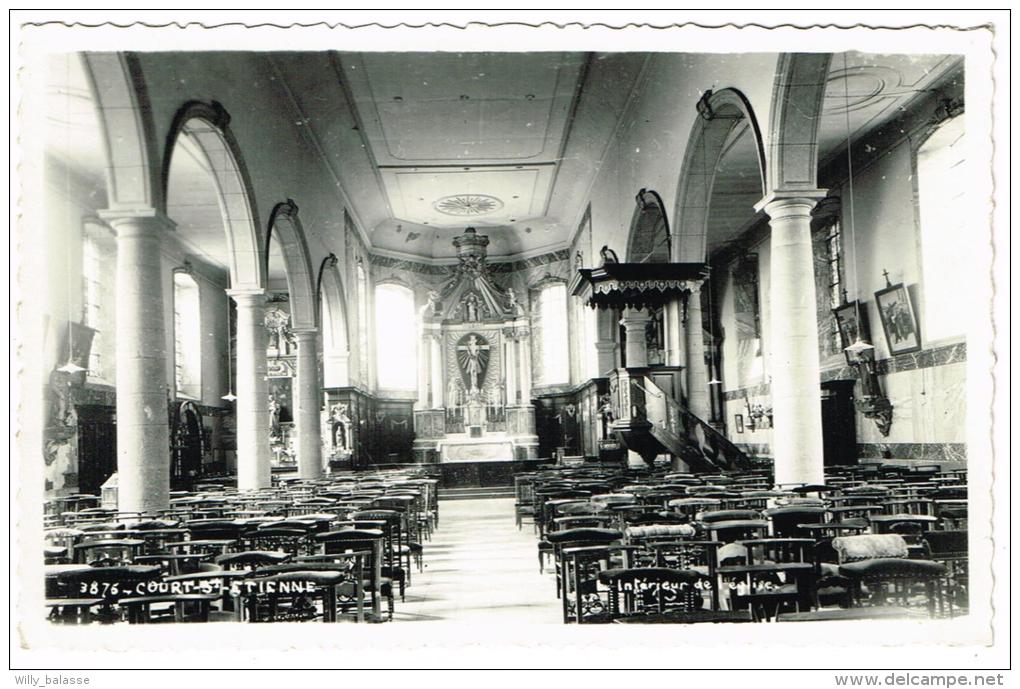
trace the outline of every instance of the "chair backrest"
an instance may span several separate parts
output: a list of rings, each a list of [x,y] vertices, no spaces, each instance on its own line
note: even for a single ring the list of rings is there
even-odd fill
[[[765,513],[772,523],[773,534],[779,538],[808,536],[810,531],[800,528],[799,524],[816,524],[824,522],[826,510],[821,507],[794,505],[789,505],[768,510]]]
[[[761,513],[754,510],[717,510],[702,513],[699,520],[705,523],[711,523],[727,521],[744,520],[756,520],[761,518]]]
[[[929,546],[931,557],[936,560],[944,558],[966,558],[968,554],[968,532],[964,530],[950,530],[946,531],[928,531],[923,535],[923,539]]]
[[[286,562],[292,558],[292,554],[284,551],[244,551],[237,553],[230,553],[215,557],[215,563],[227,570],[237,570],[254,571],[272,565],[276,565]]]
[[[575,528],[548,534],[547,540],[559,548],[586,545],[606,545],[621,539],[623,535],[619,530],[611,529]]]
[[[235,540],[239,539],[245,529],[241,525],[229,520],[216,520],[202,523],[186,522],[184,525],[190,532],[192,540],[207,539],[213,540],[218,539],[226,539]]]
[[[766,563],[812,563],[815,540],[808,538],[766,538],[741,541],[737,544],[746,548],[746,564],[752,565]]]
[[[302,553],[308,549],[309,541],[307,531],[301,529],[281,528],[261,528],[246,533],[242,539],[245,550],[252,550],[282,551],[295,555]]]

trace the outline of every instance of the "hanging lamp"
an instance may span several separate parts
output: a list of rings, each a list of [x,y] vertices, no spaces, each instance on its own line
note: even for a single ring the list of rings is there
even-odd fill
[[[707,162],[707,146],[705,140],[705,129],[714,116],[711,106],[708,101],[713,91],[710,89],[704,92],[697,105],[697,109],[703,120],[701,141],[702,153],[703,178],[702,182],[705,192],[705,208],[708,209],[710,204]],[[708,286],[710,343],[709,355],[713,376],[707,383],[708,386],[722,385],[722,381],[716,377],[715,355],[714,318],[712,294],[712,282],[709,271]]]
[[[72,300],[73,293],[70,276],[72,275],[71,244],[69,241],[67,247],[67,301],[68,355],[67,362],[55,370],[69,374],[86,373],[87,369],[80,366],[74,361]],[[68,94],[64,94],[65,112],[65,124],[71,121],[69,110],[69,99]],[[69,191],[71,187],[69,168],[65,165],[65,181],[66,187]],[[65,83],[70,83],[70,63],[65,61]],[[69,131],[68,126],[65,126],[65,133]],[[64,135],[69,139],[69,134]],[[83,234],[83,246],[85,238]],[[84,271],[84,261],[82,267]]]
[[[857,295],[859,287],[857,276],[855,229],[853,177],[849,100],[847,55],[845,51],[843,55],[844,71],[845,121],[848,174],[849,207],[850,211],[850,241],[853,260],[851,266],[853,274],[854,291]],[[843,350],[859,359],[862,353],[875,349],[873,345],[862,339],[860,323],[861,324],[859,300],[855,300],[855,313],[858,325],[855,340]]]

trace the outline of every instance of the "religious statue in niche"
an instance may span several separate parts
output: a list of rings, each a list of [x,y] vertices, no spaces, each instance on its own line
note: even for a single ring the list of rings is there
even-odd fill
[[[479,297],[474,291],[467,293],[462,299],[458,309],[458,314],[464,322],[477,322],[491,315],[489,308]]]
[[[506,290],[508,302],[508,310],[512,315],[517,316],[524,315],[524,310],[518,299],[517,295],[514,289],[511,287]]]
[[[440,293],[436,290],[430,290],[428,293],[425,315],[429,317],[438,315],[440,311]]]
[[[455,409],[462,405],[461,390],[456,379],[456,378],[451,377],[448,384],[446,404],[447,408]]]
[[[487,340],[477,333],[469,333],[461,338],[457,344],[457,359],[460,366],[466,389],[470,395],[477,395],[484,383],[490,355],[490,347]]]
[[[330,407],[331,434],[333,447],[334,452],[341,452],[349,447],[348,435],[350,424],[350,419],[348,415],[348,408],[346,404],[337,403]]]
[[[269,386],[269,403],[271,437],[280,438],[282,434],[281,424],[293,423],[291,400],[291,378],[271,378]]]
[[[602,428],[602,437],[608,437],[610,427],[614,419],[614,415],[612,401],[612,395],[608,393],[603,395],[599,399],[599,408],[598,413],[601,418]]]

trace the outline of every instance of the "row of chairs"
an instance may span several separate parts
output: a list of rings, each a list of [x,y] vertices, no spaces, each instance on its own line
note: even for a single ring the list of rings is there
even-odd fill
[[[172,496],[170,510],[144,516],[119,514],[83,506],[68,523],[46,530],[47,579],[57,596],[48,601],[54,621],[115,620],[143,621],[152,616],[151,606],[162,606],[160,619],[205,619],[225,611],[249,611],[251,620],[299,618],[310,613],[309,600],[318,599],[316,615],[335,620],[336,604],[354,589],[371,597],[371,619],[382,620],[381,600],[387,601],[387,619],[393,618],[395,593],[403,599],[414,570],[423,571],[424,542],[439,524],[435,480],[401,474],[342,476],[310,482],[287,482],[256,493],[238,493],[224,487],[204,486],[202,493]],[[294,578],[301,572],[317,572],[303,589],[298,583],[283,589],[318,590],[316,596],[297,596],[280,601],[262,585],[245,587],[247,602],[238,606],[224,601],[219,608],[189,589],[214,582],[218,591],[234,581],[241,562],[248,577],[256,568],[275,567],[264,575]],[[74,587],[61,584],[62,577],[102,577],[132,576],[153,567],[159,581],[152,596],[123,596],[115,609],[106,599],[97,602],[86,597],[75,604]],[[366,575],[333,582],[330,574],[350,574],[356,564],[331,560],[353,554]],[[166,584],[176,584],[172,593],[164,591]],[[122,592],[132,587],[118,584],[115,588]],[[100,610],[99,615],[84,615],[88,610]],[[300,603],[304,612],[290,610]]]
[[[823,486],[773,486],[769,475],[758,472],[724,476],[561,470],[517,476],[517,526],[530,519],[539,535],[539,571],[551,556],[565,622],[620,620],[634,615],[647,621],[668,611],[678,621],[738,621],[748,619],[799,619],[805,616],[845,615],[867,603],[876,615],[888,611],[885,600],[923,604],[930,614],[954,614],[967,606],[965,497],[962,511],[943,518],[915,505],[931,505],[941,498],[956,500],[966,492],[965,475],[925,474],[924,487],[916,477],[859,477],[851,471],[830,476]],[[888,552],[877,549],[858,563],[845,562],[832,544],[859,543],[890,545],[888,539],[905,545]],[[635,587],[647,592],[655,606],[634,598]]]

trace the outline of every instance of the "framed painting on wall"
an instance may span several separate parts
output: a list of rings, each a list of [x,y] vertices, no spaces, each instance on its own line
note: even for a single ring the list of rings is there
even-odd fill
[[[901,283],[890,286],[875,293],[876,301],[890,353],[894,355],[904,353],[915,352],[921,350],[918,325],[906,287]]]
[[[870,330],[865,309],[859,301],[855,300],[846,303],[832,310],[838,329],[842,349],[848,365],[854,363],[850,353],[845,350],[849,346],[859,339],[869,343],[871,339]],[[869,356],[872,350],[868,350],[860,356]]]

